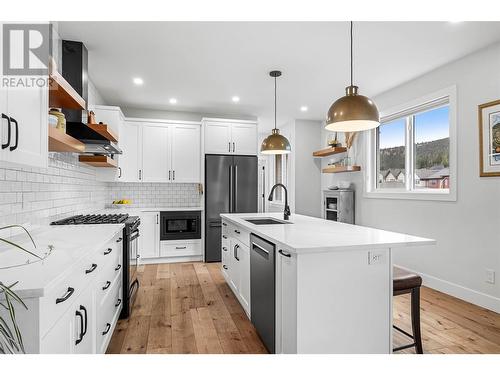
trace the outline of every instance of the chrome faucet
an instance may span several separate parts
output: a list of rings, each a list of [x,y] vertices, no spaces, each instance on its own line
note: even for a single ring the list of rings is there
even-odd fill
[[[288,203],[288,198],[287,189],[284,184],[278,183],[271,188],[271,190],[268,199],[269,201],[273,201],[273,195],[274,191],[277,187],[281,187],[284,189],[285,195],[285,199],[284,216],[284,220],[289,220],[290,213],[290,209]]]

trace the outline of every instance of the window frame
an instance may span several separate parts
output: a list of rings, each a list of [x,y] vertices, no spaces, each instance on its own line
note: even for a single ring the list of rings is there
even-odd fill
[[[377,188],[379,157],[378,147],[379,143],[377,128],[366,133],[366,164],[364,197],[369,198],[398,199],[425,200],[450,201],[457,201],[457,147],[456,86],[452,86],[392,108],[381,113],[381,123],[395,120],[406,116],[405,143],[405,188]],[[414,140],[415,136],[414,119],[413,115],[429,110],[436,109],[448,104],[449,110],[449,168],[450,172],[449,181],[450,189],[414,189],[415,149]]]

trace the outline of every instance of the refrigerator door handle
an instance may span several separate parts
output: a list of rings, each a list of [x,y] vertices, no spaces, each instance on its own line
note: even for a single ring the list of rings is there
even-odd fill
[[[237,194],[238,186],[238,175],[237,170],[238,172],[237,165],[234,165],[234,192],[233,196],[234,206],[234,212],[238,212],[237,202],[238,202]]]
[[[232,213],[233,211],[233,167],[231,164],[229,167],[229,212]]]

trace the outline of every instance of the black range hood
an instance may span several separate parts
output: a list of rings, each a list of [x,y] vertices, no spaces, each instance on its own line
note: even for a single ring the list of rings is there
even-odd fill
[[[83,110],[63,109],[66,119],[66,133],[85,144],[85,153],[98,154],[121,154],[122,152],[115,143],[96,131],[86,124],[87,118],[87,109]],[[82,42],[62,40],[62,75],[66,80],[85,101],[87,104],[88,98],[88,50]]]

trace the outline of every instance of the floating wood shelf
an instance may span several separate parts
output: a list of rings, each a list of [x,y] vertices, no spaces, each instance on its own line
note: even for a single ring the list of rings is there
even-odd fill
[[[323,173],[333,173],[352,172],[356,172],[361,170],[360,166],[353,165],[355,166],[329,166],[325,168],[321,169]]]
[[[54,152],[71,152],[80,153],[85,151],[85,145],[80,141],[53,127],[49,126],[48,130],[49,144],[49,151]]]
[[[113,142],[118,142],[118,138],[117,136],[108,125],[104,124],[87,124],[88,128],[89,127],[98,133],[105,138]]]
[[[336,154],[343,153],[347,151],[347,148],[345,147],[329,147],[324,149],[313,152],[313,156],[316,157],[323,157],[330,156]]]
[[[116,168],[117,166],[117,161],[105,155],[80,155],[79,158],[79,162],[87,164],[95,167]]]
[[[61,74],[56,71],[50,72],[49,80],[50,84],[49,95],[49,106],[52,107],[70,109],[84,110],[86,107],[86,102],[62,76]]]

